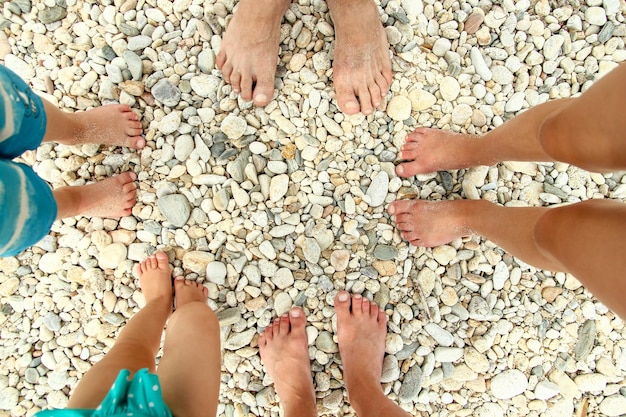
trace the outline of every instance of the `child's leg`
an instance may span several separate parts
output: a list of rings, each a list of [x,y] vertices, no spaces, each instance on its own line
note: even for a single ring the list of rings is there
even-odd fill
[[[153,373],[155,368],[155,358],[159,348],[162,332],[166,321],[171,312],[172,303],[171,270],[168,263],[167,255],[163,253],[158,253],[140,264],[138,268],[142,291],[146,299],[146,304],[144,308],[131,318],[120,334],[114,345],[104,358],[92,367],[85,375],[76,388],[69,401],[68,408],[96,408],[108,393],[120,370],[127,369],[133,373],[142,368],[147,368]]]
[[[92,143],[119,146],[125,146],[141,150],[145,145],[145,140],[141,137],[142,131],[138,116],[126,105],[116,104],[106,105],[82,112],[70,113],[62,111],[46,100],[42,100],[44,105],[47,121],[44,142],[56,142],[68,145],[76,145],[86,143]]]
[[[136,185],[134,181],[137,177],[135,173],[130,170],[121,174],[95,183],[82,186],[67,186],[58,188],[53,191],[54,197],[57,204],[57,219],[72,217],[79,215],[103,217],[121,217],[130,215],[136,200]]]
[[[202,417],[216,415],[220,382],[221,360],[219,323],[215,314],[206,303],[208,291],[203,285],[177,277],[175,285],[176,310],[169,320],[163,350],[163,356],[160,361],[157,373],[161,383],[164,401],[175,416]]]

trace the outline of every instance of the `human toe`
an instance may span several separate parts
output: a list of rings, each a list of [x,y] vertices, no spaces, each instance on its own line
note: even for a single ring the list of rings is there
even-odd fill
[[[158,268],[161,269],[165,269],[170,266],[169,265],[169,259],[167,254],[163,252],[158,252],[153,256],[155,256],[157,263]]]
[[[274,80],[273,76],[266,75],[262,75],[257,77],[256,84],[254,87],[253,98],[254,104],[258,106],[264,106],[268,104],[271,100],[273,94],[274,88]]]
[[[302,309],[298,307],[293,307],[289,312],[289,319],[292,332],[298,331],[304,327],[306,322],[306,318]]]
[[[353,89],[351,88],[342,87],[340,82],[336,82],[336,90],[337,102],[339,107],[341,111],[349,115],[356,114],[361,110],[359,102]]]
[[[346,291],[340,291],[336,296],[334,302],[335,309],[339,318],[350,314],[351,300],[350,294]]]

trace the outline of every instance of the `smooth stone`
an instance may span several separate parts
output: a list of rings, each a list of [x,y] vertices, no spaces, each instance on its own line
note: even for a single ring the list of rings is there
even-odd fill
[[[410,368],[404,377],[398,393],[398,398],[401,403],[407,403],[413,401],[418,395],[421,390],[423,380],[423,376],[422,371],[419,366],[415,365]]]
[[[387,114],[394,120],[400,122],[405,120],[409,118],[411,114],[412,106],[411,100],[404,96],[394,96],[389,102],[387,106]]]
[[[181,92],[179,88],[172,84],[170,80],[166,78],[160,80],[152,87],[151,92],[155,99],[160,102],[167,106],[171,107],[175,107],[180,101],[181,96]]]
[[[317,264],[320,258],[321,252],[320,246],[314,238],[305,238],[302,247],[305,258],[309,263]]]
[[[626,397],[616,394],[604,398],[600,404],[599,408],[601,415],[609,417],[616,417],[621,415],[626,414]]]
[[[0,409],[5,410],[10,410],[17,406],[19,401],[19,390],[13,387],[6,387],[0,391]]]
[[[48,24],[53,23],[59,21],[63,19],[67,16],[67,9],[63,7],[59,6],[55,6],[51,7],[48,7],[39,12],[39,20],[44,24]]]
[[[346,270],[348,266],[350,258],[350,251],[346,250],[336,250],[331,253],[330,259],[330,263],[333,268],[337,271],[341,272]]]
[[[598,373],[592,373],[590,374],[585,374],[579,375],[574,378],[574,381],[578,387],[581,392],[599,392],[603,391],[606,387],[608,382],[606,376]]]
[[[507,102],[505,106],[505,111],[508,112],[516,112],[522,109],[524,103],[525,97],[525,96],[524,92],[517,92],[513,94],[513,95]]]
[[[180,135],[176,140],[174,148],[174,155],[177,160],[181,162],[185,162],[193,151],[195,147],[194,139],[189,135]]]
[[[398,250],[395,246],[378,244],[375,248],[373,252],[373,256],[377,259],[385,261],[391,260],[395,259],[398,255]]]
[[[465,104],[459,104],[453,108],[452,115],[452,123],[460,126],[464,126],[467,121],[472,117],[473,111],[469,105]]]
[[[445,266],[451,263],[456,258],[457,252],[452,246],[447,245],[443,245],[434,248],[432,253],[435,260],[441,265]]]
[[[238,139],[243,136],[247,128],[247,122],[242,118],[233,114],[229,114],[229,115],[225,117],[221,124],[220,128],[222,131],[229,139],[234,140]]]
[[[428,109],[432,107],[437,101],[436,96],[428,92],[418,88],[411,91],[408,97],[411,102],[412,110],[420,112]]]
[[[472,64],[476,72],[484,81],[488,81],[492,79],[492,73],[487,65],[481,52],[479,48],[473,47],[470,51],[470,56]]]
[[[331,333],[327,331],[321,331],[318,336],[315,342],[316,347],[322,351],[326,353],[334,353],[338,352],[338,345],[334,342],[333,337]]]
[[[380,171],[374,178],[371,183],[367,189],[366,194],[369,198],[368,206],[372,207],[377,207],[383,204],[387,196],[389,189],[389,177],[386,171]]]
[[[444,346],[450,346],[454,343],[454,338],[452,334],[438,325],[432,322],[428,323],[424,326],[424,329],[439,345]]]
[[[435,360],[442,363],[445,362],[454,362],[460,359],[463,355],[463,349],[456,347],[436,347],[434,351]]]
[[[460,85],[456,79],[449,76],[445,76],[441,82],[439,87],[442,98],[447,101],[454,101],[458,96],[460,92]]]
[[[483,373],[487,372],[490,366],[490,363],[488,358],[473,347],[466,347],[464,354],[464,361],[467,366],[474,371],[478,373]]]
[[[46,327],[51,331],[55,332],[60,330],[61,328],[61,318],[56,314],[52,312],[48,312],[43,318],[43,322]]]
[[[283,198],[287,192],[290,180],[289,175],[285,174],[273,176],[270,182],[269,193],[271,202],[276,202]]]
[[[546,60],[554,60],[560,55],[561,49],[564,43],[565,39],[562,35],[557,34],[552,36],[545,41],[543,48],[543,53]]]
[[[401,371],[399,365],[398,361],[396,357],[392,355],[385,355],[383,362],[383,366],[381,378],[380,383],[390,383],[396,381],[400,376]]]
[[[173,111],[162,118],[159,124],[159,131],[165,135],[169,135],[177,131],[181,123],[181,119],[182,115],[180,111]]]
[[[191,206],[187,197],[181,194],[168,194],[160,197],[158,200],[157,205],[162,215],[175,227],[181,227],[186,224],[191,212]]]
[[[127,248],[124,244],[120,243],[113,243],[103,248],[100,252],[99,261],[99,266],[104,269],[113,269],[118,267],[122,262],[126,260],[127,256]]]
[[[597,333],[595,322],[594,320],[588,320],[579,328],[578,335],[578,339],[574,349],[574,355],[577,360],[585,360],[590,353],[594,346]]]
[[[238,350],[244,347],[249,345],[253,338],[256,333],[256,329],[248,329],[240,333],[234,333],[229,336],[223,344],[224,349],[234,351]]]
[[[202,72],[207,73],[211,73],[215,66],[215,56],[213,50],[209,48],[204,48],[198,55],[198,66]]]
[[[206,98],[210,97],[217,89],[221,81],[216,77],[211,75],[203,74],[190,78],[189,84],[192,89],[194,93],[201,97]]]
[[[218,285],[224,285],[227,273],[227,269],[225,264],[221,262],[217,261],[212,261],[207,264],[206,271],[206,276],[209,282],[214,283]]]
[[[598,26],[602,26],[607,22],[607,18],[605,10],[601,7],[588,7],[585,13],[585,19],[589,24]]]
[[[63,259],[59,254],[55,253],[45,253],[41,258],[38,265],[40,270],[48,274],[52,274],[57,272],[61,270],[63,266]]]
[[[273,274],[272,281],[276,286],[278,288],[282,290],[286,289],[293,285],[294,279],[292,271],[287,268],[280,268]]]
[[[560,390],[558,385],[549,381],[545,380],[539,382],[536,386],[534,393],[536,398],[540,400],[546,400],[551,398],[559,394]]]
[[[491,381],[491,392],[494,397],[498,399],[505,400],[516,396],[523,393],[528,385],[528,381],[524,373],[516,369],[508,369],[496,375]]]

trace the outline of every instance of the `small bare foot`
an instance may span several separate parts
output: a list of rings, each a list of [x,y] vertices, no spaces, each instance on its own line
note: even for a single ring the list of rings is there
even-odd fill
[[[175,292],[175,302],[177,308],[191,302],[206,302],[208,298],[208,289],[199,283],[189,280],[187,280],[182,277],[176,277],[174,284]]]
[[[336,35],[336,44],[334,52],[333,71],[333,79],[339,108],[346,114],[355,114],[360,112],[366,115],[371,114],[376,107],[380,106],[387,92],[392,80],[391,63],[389,53],[389,46],[385,31],[380,21],[379,13],[376,4],[371,0],[328,0],[329,9],[334,23]]]
[[[334,302],[337,315],[337,332],[339,348],[342,362],[345,385],[351,402],[358,414],[362,405],[369,403],[371,407],[373,399],[383,393],[380,383],[385,347],[387,318],[385,312],[376,304],[357,294],[351,298],[349,292],[342,291],[337,294]]]
[[[158,252],[149,257],[144,261],[137,265],[137,272],[140,282],[140,286],[147,303],[154,301],[162,301],[171,307],[172,301],[171,268],[168,261],[168,256],[162,252]]]
[[[478,165],[491,165],[497,161],[493,161],[483,156],[485,152],[480,137],[437,129],[423,128],[418,128],[407,136],[406,142],[400,150],[399,158],[408,161],[397,166],[396,173],[402,177],[406,177],[443,170],[460,169]]]
[[[130,170],[119,175],[92,184],[81,186],[71,186],[61,187],[54,190],[54,196],[58,207],[57,218],[73,217],[79,215],[91,217],[99,217],[116,218],[130,215],[136,199],[136,186],[134,182],[137,177],[135,173]]]
[[[282,18],[289,6],[291,0],[240,0],[238,7],[225,33],[220,50],[216,58],[217,67],[221,70],[225,81],[231,84],[234,92],[241,93],[242,98],[249,101],[253,100],[255,105],[264,106],[268,104],[272,98],[274,87],[274,77],[278,60],[278,49],[280,38],[280,23]]]
[[[260,334],[258,341],[261,357],[268,372],[274,381],[276,389],[286,415],[301,416],[317,416],[315,397],[311,374],[307,338],[305,331],[306,318],[303,311],[299,308],[294,307],[286,314],[277,319]]]
[[[470,227],[470,221],[476,214],[480,215],[481,210],[486,211],[484,204],[491,204],[485,201],[475,200],[433,201],[409,200],[397,200],[390,204],[388,211],[394,218],[397,227],[403,238],[415,246],[434,247],[448,243],[459,237],[468,236],[473,233]]]
[[[142,126],[137,115],[131,109],[128,105],[118,104],[109,104],[86,111],[73,113],[72,116],[79,123],[73,133],[73,139],[74,143],[92,143],[108,145],[129,147],[136,149],[142,149],[145,145],[145,139],[141,138],[142,130]]]

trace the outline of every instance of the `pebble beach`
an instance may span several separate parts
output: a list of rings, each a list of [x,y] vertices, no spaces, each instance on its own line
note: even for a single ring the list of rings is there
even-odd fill
[[[339,290],[362,294],[385,308],[389,319],[382,382],[386,394],[413,416],[546,417],[626,415],[626,331],[623,321],[590,294],[573,275],[539,270],[511,256],[491,242],[472,235],[432,249],[412,246],[402,239],[385,208],[395,199],[483,199],[510,207],[553,206],[591,199],[626,200],[626,173],[594,174],[563,163],[507,162],[402,179],[394,173],[398,152],[408,133],[421,126],[482,135],[529,108],[552,99],[575,97],[626,59],[626,3],[622,0],[488,1],[376,0],[392,53],[393,81],[383,106],[371,115],[345,115],[338,109],[332,82],[334,27],[323,0],[294,0],[283,21],[274,99],[262,109],[240,99],[214,65],[223,34],[236,4],[235,0],[120,0],[96,2],[77,0],[9,0],[0,5],[0,62],[23,77],[35,91],[67,112],[81,111],[112,102],[129,104],[140,116],[147,145],[141,150],[91,145],[72,147],[47,143],[20,158],[54,187],[84,184],[132,169],[137,175],[138,193],[132,216],[116,219],[78,217],[56,221],[47,238],[15,257],[0,259],[0,416],[31,416],[41,409],[65,407],[71,392],[84,373],[108,351],[124,323],[145,304],[133,266],[158,250],[168,253],[175,274],[202,282],[209,289],[209,305],[217,312],[221,326],[223,367],[218,416],[279,416],[280,407],[271,379],[264,372],[257,345],[258,334],[276,317],[296,305],[305,309],[310,357],[320,416],[354,416],[343,385],[333,300]]]

